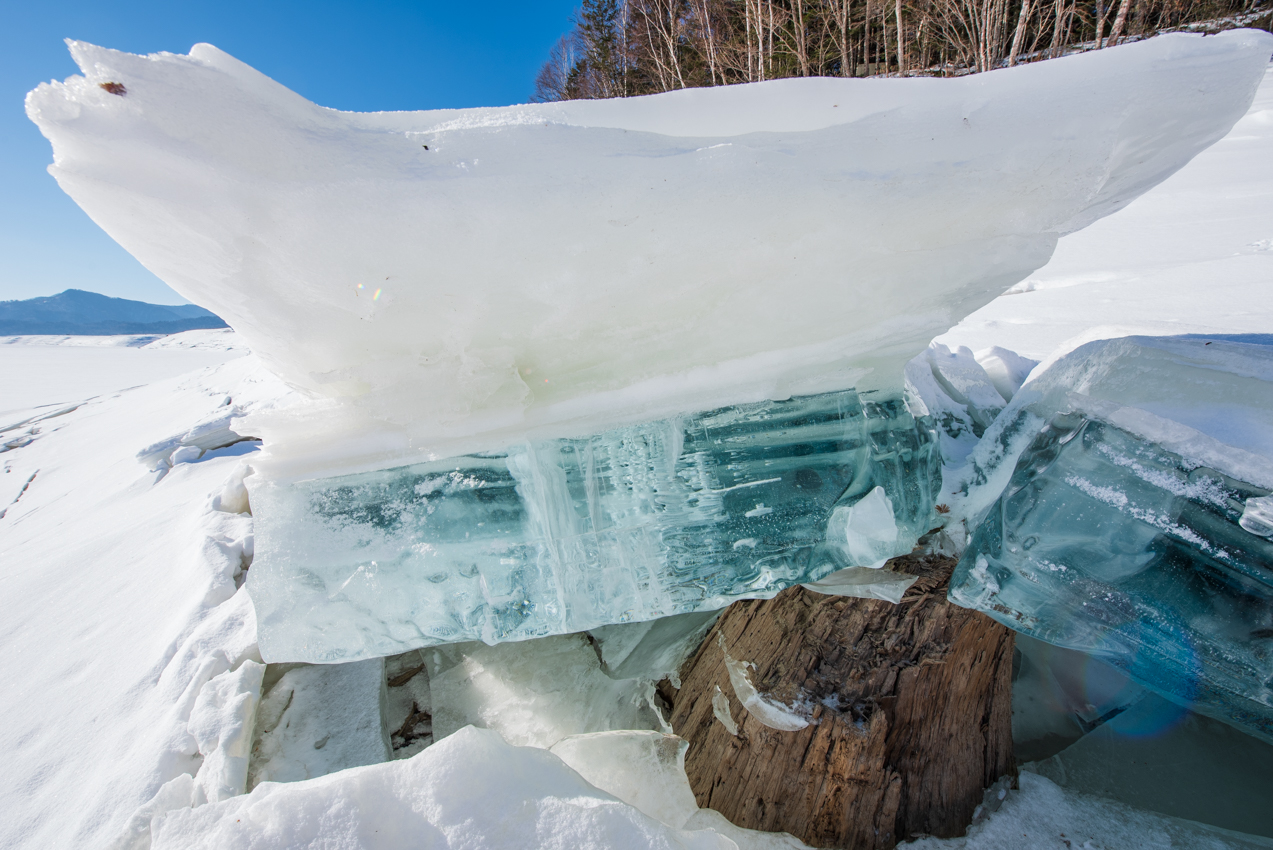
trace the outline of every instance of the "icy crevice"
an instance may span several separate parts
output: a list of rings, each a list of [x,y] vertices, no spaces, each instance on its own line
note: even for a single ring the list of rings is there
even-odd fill
[[[260,443],[260,438],[236,432],[232,426],[233,420],[244,416],[244,410],[239,406],[232,405],[231,399],[227,397],[219,410],[181,434],[172,436],[141,449],[137,454],[137,460],[148,469],[157,472],[156,483],[160,480],[177,464],[199,461],[215,452],[248,442]]]
[[[29,475],[17,494],[9,504],[4,509],[0,510],[0,519],[4,519],[10,509],[14,507],[26,492],[39,473],[38,469]]]

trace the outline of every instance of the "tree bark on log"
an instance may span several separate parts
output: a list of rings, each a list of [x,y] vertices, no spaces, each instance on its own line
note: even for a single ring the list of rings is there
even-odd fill
[[[659,691],[670,704],[673,731],[690,742],[685,768],[700,806],[713,808],[743,828],[790,832],[812,846],[880,850],[918,833],[949,837],[963,834],[986,788],[1003,775],[1015,775],[1011,733],[1012,632],[983,615],[948,603],[945,591],[956,561],[940,556],[909,556],[889,562],[892,569],[920,576],[899,604],[818,594],[794,586],[770,600],[737,602],[727,609],[682,671],[679,691],[665,681]],[[795,708],[810,724],[789,732],[767,726],[739,700],[726,666],[726,653],[737,662],[752,662],[747,674],[761,698]]]

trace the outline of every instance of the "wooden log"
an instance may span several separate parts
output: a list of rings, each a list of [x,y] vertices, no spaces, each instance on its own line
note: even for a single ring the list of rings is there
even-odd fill
[[[665,681],[659,691],[670,704],[672,729],[690,742],[685,768],[700,806],[715,809],[741,827],[790,832],[815,847],[888,848],[917,833],[946,837],[963,835],[986,788],[1003,775],[1015,775],[1011,733],[1012,633],[983,615],[948,603],[945,593],[955,560],[939,556],[909,556],[891,561],[890,568],[920,576],[900,604],[820,595],[795,586],[771,600],[738,602],[728,608],[681,672],[679,692]],[[794,707],[811,721],[805,728],[787,732],[766,725],[741,703],[726,668],[726,652],[737,662],[752,662],[747,676],[763,698]],[[726,703],[737,734],[716,716]]]

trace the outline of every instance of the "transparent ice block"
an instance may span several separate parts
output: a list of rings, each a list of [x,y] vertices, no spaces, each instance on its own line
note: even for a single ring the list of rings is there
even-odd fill
[[[750,404],[606,431],[595,436],[526,443],[506,450],[329,479],[251,486],[257,548],[247,584],[256,607],[261,651],[269,661],[337,662],[397,653],[421,646],[478,639],[492,644],[725,606],[738,598],[762,598],[869,558],[908,552],[930,525],[940,467],[930,423],[913,418],[901,400],[845,391]],[[855,530],[852,507],[866,499],[874,515],[892,510],[893,529],[873,528],[868,540]]]
[[[1247,503],[1269,496],[1269,491],[1165,449],[1160,445],[1081,411],[1056,412],[1019,457],[1007,487],[976,530],[951,582],[950,598],[957,603],[980,610],[1017,631],[1103,659],[1173,701],[1273,741],[1273,540],[1248,530],[1241,522]]]

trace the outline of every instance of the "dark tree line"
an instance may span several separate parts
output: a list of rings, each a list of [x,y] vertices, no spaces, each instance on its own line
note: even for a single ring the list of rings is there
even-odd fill
[[[1210,30],[1240,25],[1270,28],[1269,0],[584,0],[574,19],[574,29],[557,43],[536,80],[536,101],[629,96],[686,88],[801,76],[867,76],[883,74],[948,75],[980,71],[1055,56],[1080,46],[1097,49],[1157,32],[1194,26]]]

